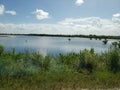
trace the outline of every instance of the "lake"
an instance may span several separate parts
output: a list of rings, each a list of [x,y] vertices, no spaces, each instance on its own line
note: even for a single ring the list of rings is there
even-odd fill
[[[54,37],[38,36],[10,36],[6,37],[6,36],[4,37],[0,37],[0,44],[2,44],[5,48],[6,51],[8,51],[12,49],[13,48],[15,48],[16,52],[23,52],[27,50],[32,51],[36,51],[42,53],[43,55],[50,54],[68,53],[73,52],[77,53],[81,50],[85,49],[89,49],[94,48],[95,52],[98,53],[102,52],[106,50],[110,47],[111,43],[112,42],[116,40],[110,39],[106,45],[104,45],[102,41],[104,40],[98,40],[94,39],[90,40],[89,38],[77,38],[79,37],[70,38],[70,39],[69,41],[69,37]]]

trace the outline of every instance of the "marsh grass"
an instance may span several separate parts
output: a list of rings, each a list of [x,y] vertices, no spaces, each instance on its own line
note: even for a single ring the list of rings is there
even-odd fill
[[[97,89],[120,88],[120,49],[115,48],[111,48],[111,49],[99,55],[94,52],[94,49],[88,50],[83,50],[78,53],[75,53],[61,54],[56,57],[48,55],[44,56],[37,52],[32,52],[16,53],[15,50],[11,50],[11,52],[4,51],[4,46],[0,45],[0,72],[0,90],[75,90],[79,90],[83,88],[92,89]]]

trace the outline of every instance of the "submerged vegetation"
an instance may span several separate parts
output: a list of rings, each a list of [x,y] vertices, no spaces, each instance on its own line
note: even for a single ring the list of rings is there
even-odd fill
[[[44,56],[37,52],[31,52],[27,51],[23,53],[16,53],[14,48],[9,53],[8,51],[4,51],[4,47],[0,44],[0,90],[72,90],[74,89],[79,90],[83,88],[97,89],[120,88],[120,49],[116,47],[111,48],[107,51],[100,54],[95,53],[93,48],[90,50],[83,50],[78,53],[59,54],[58,56],[50,56],[48,55]]]

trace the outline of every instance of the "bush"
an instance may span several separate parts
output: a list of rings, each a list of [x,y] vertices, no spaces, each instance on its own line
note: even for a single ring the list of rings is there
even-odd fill
[[[109,70],[113,72],[114,73],[118,72],[119,70],[120,72],[120,66],[119,61],[120,63],[120,58],[119,54],[120,54],[119,50],[115,49],[111,51],[110,52],[108,60],[110,60],[108,62],[108,66]]]
[[[51,60],[50,56],[45,56],[43,63],[43,68],[46,70],[50,69],[49,68],[50,60]]]
[[[94,50],[93,49],[89,50],[91,51],[85,50],[81,52],[80,53],[80,62],[78,66],[78,71],[88,70],[87,71],[88,73],[92,73],[94,69],[95,71],[97,64],[97,58],[95,54],[94,55]]]
[[[0,47],[0,55],[4,52],[4,48],[1,44]]]
[[[59,55],[59,59],[60,63],[62,63],[66,65],[68,65],[69,68],[76,68],[77,64],[78,66],[79,60],[79,55],[74,53],[70,53],[65,55],[61,54]]]

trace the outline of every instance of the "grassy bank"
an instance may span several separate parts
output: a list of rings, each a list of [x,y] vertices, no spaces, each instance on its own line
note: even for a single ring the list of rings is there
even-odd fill
[[[4,51],[4,47],[0,44],[0,90],[76,90],[74,89],[79,90],[84,88],[95,89],[107,89],[111,88],[112,89],[116,88],[120,88],[120,49],[116,48],[112,48],[107,51],[102,53],[99,55],[94,52],[94,49],[88,50],[83,50],[78,53],[59,54],[58,56],[44,56],[37,52],[31,52],[27,51],[23,53],[16,53],[14,49],[11,50],[11,52]]]

